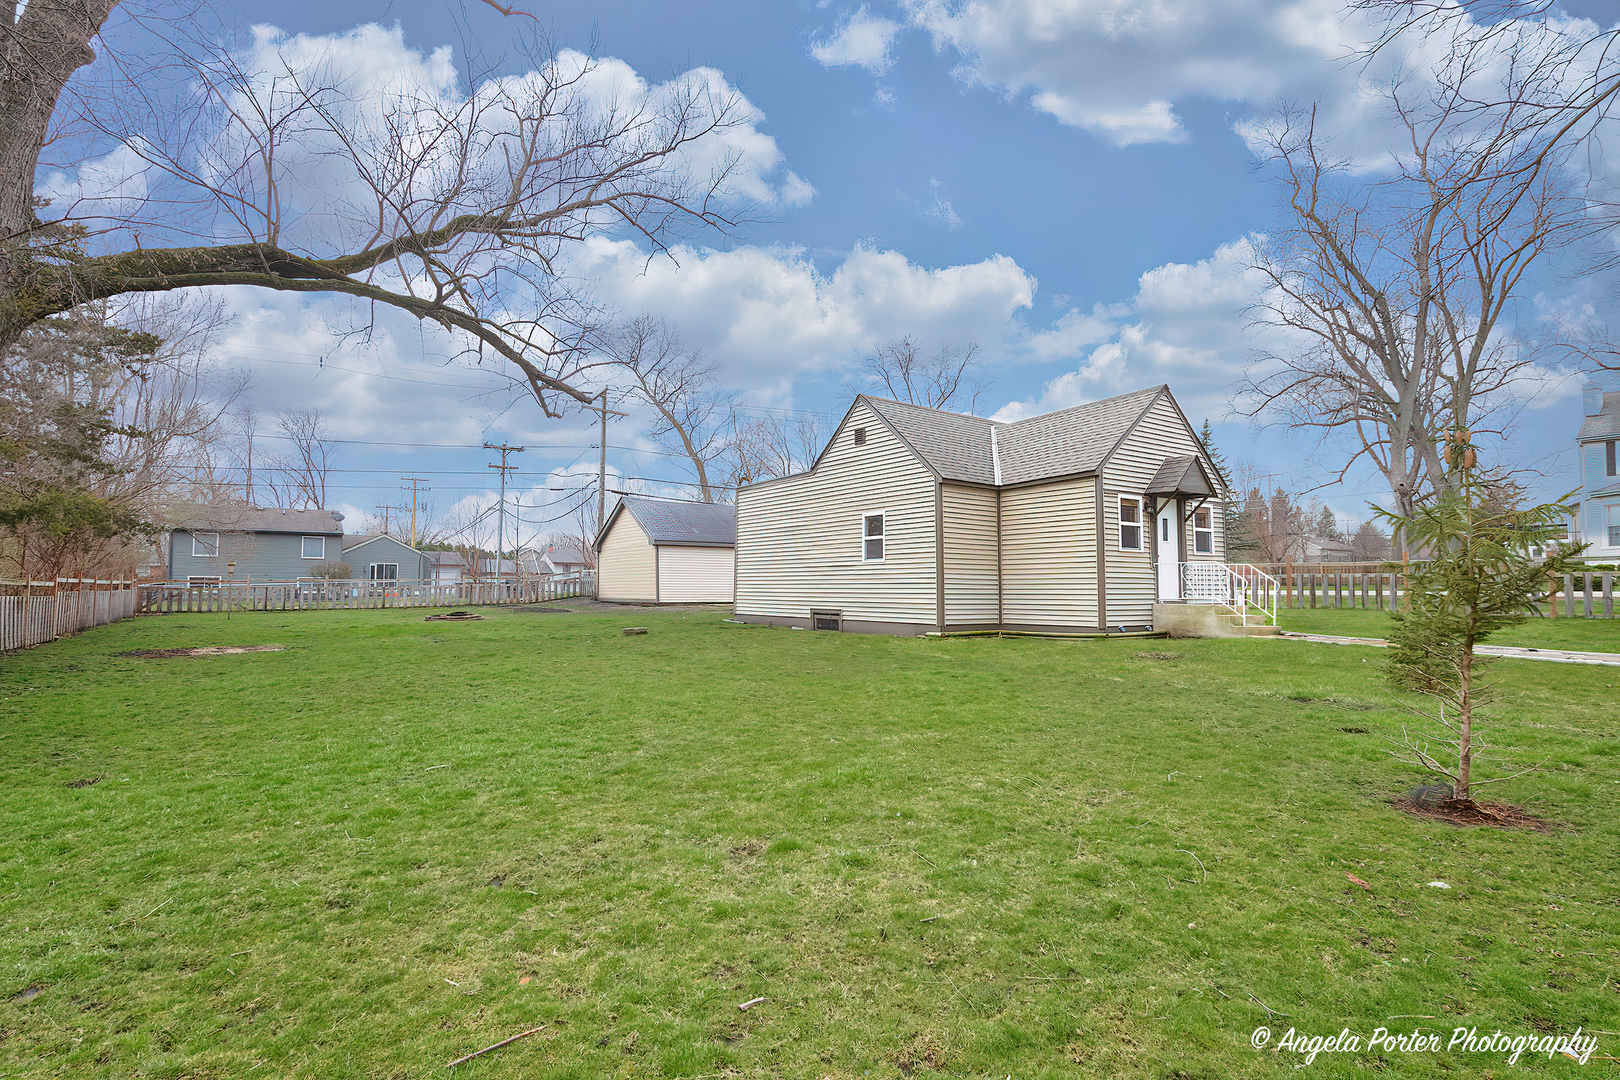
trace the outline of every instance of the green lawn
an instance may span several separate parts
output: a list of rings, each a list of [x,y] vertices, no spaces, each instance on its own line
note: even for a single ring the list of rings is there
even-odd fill
[[[1620,653],[1620,619],[1560,618],[1533,618],[1518,626],[1504,629],[1488,640],[1492,644]],[[1388,633],[1391,620],[1388,612],[1370,608],[1279,609],[1279,625],[1288,630],[1312,633],[1381,638]]]
[[[1380,681],[1377,650],[1270,641],[900,639],[735,627],[708,613],[635,615],[647,636],[622,637],[623,617],[490,611],[484,623],[434,624],[409,611],[164,616],[132,620],[0,661],[0,1076],[411,1077],[442,1075],[450,1059],[540,1023],[544,1031],[454,1070],[485,1077],[1291,1076],[1300,1058],[1249,1047],[1269,1005],[1276,1034],[1474,1026],[1523,1034],[1619,1028],[1620,731],[1611,669],[1502,663],[1498,740],[1543,769],[1499,789],[1564,827],[1550,835],[1458,830],[1398,814],[1384,799],[1420,779],[1385,751],[1403,719]],[[1506,1054],[1366,1053],[1319,1057],[1308,1075],[1506,1076]],[[119,659],[128,648],[278,642],[286,651],[171,660]],[[1573,1062],[1524,1056],[1525,1073],[1573,1075]]]

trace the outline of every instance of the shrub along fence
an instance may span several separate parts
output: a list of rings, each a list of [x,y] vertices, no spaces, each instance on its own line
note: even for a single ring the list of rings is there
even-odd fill
[[[1315,566],[1260,566],[1278,580],[1278,608],[1350,608],[1396,610],[1405,594],[1405,575],[1398,571],[1357,569],[1351,564],[1323,564]],[[1588,571],[1549,578],[1541,612],[1548,617],[1575,617],[1613,619],[1615,615],[1615,580],[1620,574],[1610,571]]]
[[[255,582],[204,584],[166,583],[140,586],[140,613],[211,612],[246,610],[367,609],[418,607],[422,608],[519,604],[594,595],[595,572],[573,574],[523,580],[443,583],[413,580],[336,580],[304,579],[288,582]]]
[[[0,653],[42,644],[82,630],[128,617],[136,610],[138,585],[131,581],[71,578],[59,578],[52,581],[0,581]]]

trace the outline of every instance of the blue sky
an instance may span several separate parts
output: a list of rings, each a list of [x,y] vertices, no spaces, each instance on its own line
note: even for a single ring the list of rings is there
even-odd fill
[[[850,368],[878,342],[909,332],[927,343],[979,342],[995,380],[979,411],[1023,416],[1166,381],[1195,422],[1210,418],[1227,457],[1292,485],[1328,479],[1340,451],[1238,418],[1228,408],[1235,385],[1262,339],[1241,310],[1256,295],[1248,241],[1277,226],[1275,195],[1242,129],[1285,99],[1318,102],[1347,145],[1376,158],[1388,127],[1361,93],[1363,73],[1345,57],[1367,32],[1324,0],[981,0],[844,3],[613,3],[531,5],[562,45],[621,62],[653,84],[701,66],[714,69],[759,111],[753,129],[780,157],[759,174],[777,197],[766,218],[731,236],[693,234],[677,259],[651,262],[628,239],[596,248],[578,264],[620,311],[664,315],[719,364],[727,384],[754,408],[842,414]],[[595,430],[586,416],[547,421],[534,406],[496,391],[493,377],[442,363],[442,346],[402,319],[383,318],[369,347],[333,335],[340,302],[234,291],[228,301],[238,320],[219,344],[220,363],[253,373],[251,398],[260,409],[320,407],[342,443],[334,502],[356,516],[398,498],[396,475],[429,475],[436,505],[491,497],[486,452],[452,447],[504,441],[529,445],[518,481],[526,507],[559,500],[560,475],[594,468]],[[271,22],[284,37],[365,38],[365,64],[411,66],[445,46],[458,72],[469,69],[463,39],[497,54],[517,23],[484,7],[415,2],[319,4],[296,0],[275,6]],[[1572,488],[1578,379],[1552,362],[1505,452],[1544,471],[1547,491]],[[1548,265],[1520,312],[1528,325],[1542,309],[1586,305],[1607,316],[1613,282],[1571,277],[1572,267]],[[635,416],[614,423],[609,462],[619,476],[685,479],[677,462],[652,454]],[[1359,519],[1386,494],[1377,478],[1360,473],[1322,494],[1343,518]],[[1603,3],[1570,6],[1573,15],[1613,16]],[[524,511],[539,532],[560,507]],[[255,5],[241,8],[239,30],[268,16]]]

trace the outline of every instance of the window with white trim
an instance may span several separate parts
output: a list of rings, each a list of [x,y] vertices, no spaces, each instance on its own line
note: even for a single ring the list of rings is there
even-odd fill
[[[1119,545],[1121,550],[1138,551],[1144,550],[1144,541],[1142,510],[1142,498],[1130,496],[1120,496],[1119,501]]]
[[[326,538],[322,536],[302,536],[302,558],[318,560],[325,558],[324,546]]]
[[[191,534],[192,540],[192,557],[218,558],[219,554],[219,534],[215,532],[199,532]]]
[[[1620,504],[1610,504],[1607,509],[1608,518],[1607,535],[1608,547],[1620,547]]]
[[[371,563],[369,569],[370,580],[378,580],[395,581],[399,579],[399,563]]]
[[[1195,510],[1193,514],[1193,526],[1194,548],[1195,554],[1213,554],[1213,531],[1212,512],[1210,508],[1204,507]]]
[[[863,544],[862,559],[866,562],[884,561],[886,554],[886,516],[883,512],[863,514]]]

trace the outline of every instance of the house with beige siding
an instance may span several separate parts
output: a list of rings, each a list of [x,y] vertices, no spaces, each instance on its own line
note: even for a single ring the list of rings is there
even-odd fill
[[[733,550],[736,532],[735,506],[624,495],[609,514],[593,543],[597,557],[597,598],[603,601],[652,604],[665,603],[727,603],[733,600]]]
[[[1100,633],[1151,629],[1157,605],[1179,603],[1205,591],[1227,571],[1218,472],[1166,385],[1011,423],[860,395],[808,472],[743,486],[737,494],[734,616],[738,621],[801,628],[901,634],[994,630],[1054,633]]]

